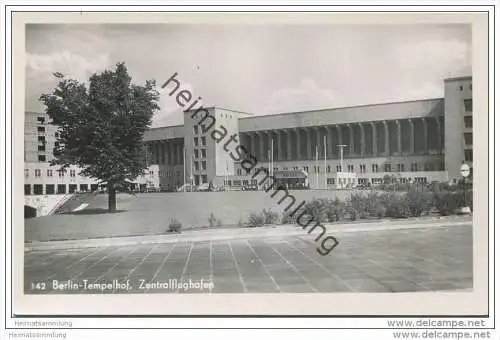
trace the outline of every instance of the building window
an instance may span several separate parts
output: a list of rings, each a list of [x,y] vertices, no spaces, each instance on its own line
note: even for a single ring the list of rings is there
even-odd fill
[[[274,167],[273,170],[273,171],[277,171],[280,169],[278,167]]]
[[[354,165],[348,165],[348,172],[354,172]]]
[[[308,173],[309,171],[309,167],[307,166],[305,166],[304,165],[303,170]]]
[[[329,164],[327,167],[327,172],[330,173],[331,171],[331,167]]]
[[[366,165],[362,164],[361,166],[360,164],[360,173],[366,173]]]
[[[38,151],[41,152],[45,152],[46,150],[45,145],[38,145]]]
[[[341,172],[342,170],[340,165],[337,165],[336,168],[336,172]]]
[[[377,171],[378,173],[378,167],[379,169],[378,164],[372,164],[372,172],[376,173]]]
[[[57,170],[58,172],[58,176],[60,177],[64,177],[65,171],[66,170]]]
[[[198,137],[194,137],[194,144],[196,148],[198,145]]]
[[[41,142],[45,142],[45,136],[38,136],[38,141]]]
[[[242,172],[242,170],[241,169],[237,169],[237,175],[240,176],[241,176]]]
[[[88,185],[86,184],[80,184],[80,191],[85,192],[89,191],[88,190]]]
[[[37,195],[43,195],[43,185],[39,184],[34,184],[34,194]]]
[[[31,185],[27,184],[25,185],[24,186],[24,194],[27,195],[31,195]]]
[[[201,154],[202,158],[206,158],[206,149],[202,149],[201,152]]]
[[[327,178],[327,184],[330,185],[334,185],[335,183],[335,179],[333,178]]]
[[[418,170],[418,164],[416,163],[412,163],[411,166],[411,171],[413,172],[417,172]]]
[[[472,128],[473,126],[473,120],[472,116],[468,116],[464,117],[464,123],[466,128]]]
[[[463,85],[460,85],[459,87],[460,91],[463,91]]]
[[[299,169],[296,165],[295,167],[294,165],[293,170],[298,170]]]
[[[38,124],[44,124],[45,122],[45,117],[39,117],[41,116],[37,117],[37,120]]]
[[[193,128],[194,128],[194,134],[198,134],[198,127],[199,129],[198,125],[195,124]]]
[[[41,175],[41,170],[39,169],[35,169],[35,177],[40,177]]]
[[[29,169],[25,169],[24,172],[25,177],[28,178],[29,176]]]
[[[465,161],[468,162],[472,162],[473,160],[473,150],[465,150]]]
[[[76,171],[74,170],[70,170],[70,177],[75,177],[76,175]]]
[[[199,163],[198,162],[194,162],[194,166],[196,172],[197,171],[199,170]]]
[[[465,145],[469,146],[473,145],[473,138],[472,133],[464,133],[464,135]]]
[[[469,87],[470,90],[472,90],[472,84],[470,84]]]
[[[202,170],[205,171],[206,169],[206,161],[202,161],[201,163],[202,167]]]
[[[206,137],[202,136],[204,137],[201,137],[201,145],[204,146],[206,145]]]
[[[202,183],[208,183],[207,176],[208,175],[202,175],[201,177]]]
[[[405,171],[404,166],[404,164],[398,164],[397,167],[398,170],[396,171],[400,172],[404,172]]]
[[[77,185],[75,184],[69,184],[69,193],[75,193],[77,190]]]
[[[385,172],[391,172],[392,170],[391,164],[390,163],[386,163],[388,164],[385,164],[384,169]]]
[[[473,108],[473,106],[472,99],[465,99],[464,102],[465,112],[472,112]]]
[[[47,195],[54,194],[55,194],[55,185],[53,184],[47,184],[46,187],[46,193]]]
[[[45,133],[45,128],[44,126],[40,126],[38,127],[37,128],[37,132],[40,133]]]
[[[39,155],[38,157],[38,161],[41,162],[45,162],[46,160],[46,156],[44,155]]]
[[[243,180],[242,182],[244,186],[248,186],[249,182],[248,180]]]
[[[194,151],[194,156],[195,158],[199,158],[199,151],[200,150],[196,149]]]

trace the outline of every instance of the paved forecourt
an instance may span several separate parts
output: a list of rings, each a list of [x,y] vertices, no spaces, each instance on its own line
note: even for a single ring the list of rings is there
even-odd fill
[[[473,289],[472,225],[455,225],[451,222],[449,226],[351,232],[338,235],[339,244],[328,256],[321,256],[317,251],[318,244],[308,235],[285,235],[269,237],[237,238],[217,240],[179,240],[175,242],[121,245],[53,250],[34,250],[25,252],[24,285],[26,294],[151,293],[240,293],[289,292],[300,293],[323,292],[402,292]],[[54,290],[54,281],[59,285]]]

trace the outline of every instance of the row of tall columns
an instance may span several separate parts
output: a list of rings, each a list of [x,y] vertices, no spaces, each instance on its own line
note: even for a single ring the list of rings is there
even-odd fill
[[[324,135],[327,139],[327,158],[339,158],[339,145],[346,145],[344,152],[345,157],[366,157],[414,154],[426,154],[430,151],[440,153],[443,149],[442,122],[440,117],[430,117],[426,118],[415,118],[400,120],[346,124],[330,126],[303,127],[299,128],[249,132],[243,134],[242,140],[248,150],[260,161],[269,161],[269,152],[272,143],[274,145],[273,156],[275,161],[298,160],[315,160],[317,148],[320,157],[324,158]],[[428,137],[432,137],[432,145],[430,150],[430,141]],[[433,132],[428,130],[433,126]]]
[[[175,142],[168,142],[164,140],[156,141],[150,143],[150,155],[152,158],[151,162],[154,164],[177,165],[182,165],[184,160],[183,159],[183,143]]]

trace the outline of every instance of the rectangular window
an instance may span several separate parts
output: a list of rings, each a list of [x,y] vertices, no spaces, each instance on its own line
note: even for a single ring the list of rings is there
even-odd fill
[[[397,167],[398,171],[397,169],[398,172],[402,172],[406,171],[404,169],[404,164],[398,164]]]
[[[464,102],[465,112],[472,112],[473,108],[473,106],[472,99],[465,99]]]
[[[473,120],[472,116],[468,116],[464,117],[464,124],[466,128],[472,128],[473,126]]]
[[[27,184],[25,185],[24,186],[24,195],[31,195],[31,185]]]
[[[464,133],[464,135],[465,145],[469,146],[473,145],[473,137],[472,133]]]
[[[473,160],[473,150],[465,150],[465,161],[470,162],[474,161]]]
[[[233,183],[234,186],[240,186],[241,184],[241,180],[234,180]]]
[[[340,165],[337,165],[336,168],[336,172],[341,172],[342,170]]]
[[[45,127],[41,126],[40,126],[38,127],[37,128],[37,132],[40,133],[45,133]]]
[[[331,167],[329,164],[327,167],[327,172],[330,173],[331,171]]]
[[[242,172],[242,170],[241,169],[237,169],[237,175],[240,176],[241,176]]]
[[[45,117],[39,117],[41,116],[37,117],[37,120],[38,124],[44,124],[45,122]]]
[[[206,158],[206,149],[201,149],[201,154],[202,158]]]
[[[206,145],[206,137],[202,136],[204,137],[201,137],[201,145],[204,146]]]
[[[194,134],[198,134],[198,125],[194,125]]]
[[[243,180],[242,182],[244,186],[248,186],[249,185],[249,181],[247,180]]]
[[[384,169],[385,172],[391,172],[392,170],[391,164],[390,163],[386,163],[388,164],[385,164]]]
[[[379,166],[378,168],[378,164],[372,164],[372,172],[378,172]]]
[[[46,156],[44,155],[38,155],[38,161],[41,162],[45,162],[46,160]]]
[[[198,145],[198,137],[194,137],[194,144],[196,148]]]
[[[80,191],[85,192],[89,191],[88,190],[88,185],[86,184],[80,184]]]
[[[38,136],[38,141],[41,142],[45,142],[45,136]]]
[[[28,178],[29,176],[29,169],[25,169],[24,172],[25,178]]]
[[[70,177],[75,177],[76,175],[76,171],[74,170],[70,170]]]
[[[411,171],[413,172],[417,172],[418,170],[418,164],[416,163],[412,163],[411,166]]]
[[[203,171],[206,170],[206,161],[203,161],[201,162],[202,168]]]
[[[308,173],[309,171],[309,167],[307,166],[305,166],[304,165],[303,170]]]
[[[38,145],[38,151],[41,152],[45,152],[46,150],[45,145]]]
[[[57,170],[59,178],[60,177],[64,177],[65,171],[66,170]]]
[[[39,169],[35,169],[35,177],[40,177],[41,175],[41,170]]]
[[[200,150],[196,149],[194,151],[194,156],[195,158],[199,158],[199,151]]]
[[[43,185],[41,184],[35,184],[33,189],[34,189],[34,194],[37,195],[43,195]]]
[[[366,173],[366,165],[362,164],[361,166],[360,164],[360,173]]]
[[[194,162],[194,166],[196,172],[197,171],[199,170],[199,163],[198,162]]]
[[[201,176],[202,182],[203,183],[208,183],[207,176],[208,175],[203,175]]]
[[[77,190],[77,185],[75,184],[69,184],[69,193],[75,193]]]
[[[47,184],[46,187],[46,194],[48,195],[55,194],[55,185],[53,184]]]

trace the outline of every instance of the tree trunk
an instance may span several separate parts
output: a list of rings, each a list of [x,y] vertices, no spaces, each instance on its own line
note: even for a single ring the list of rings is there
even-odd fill
[[[116,190],[113,183],[108,183],[108,210],[111,212],[115,212],[116,210]]]

